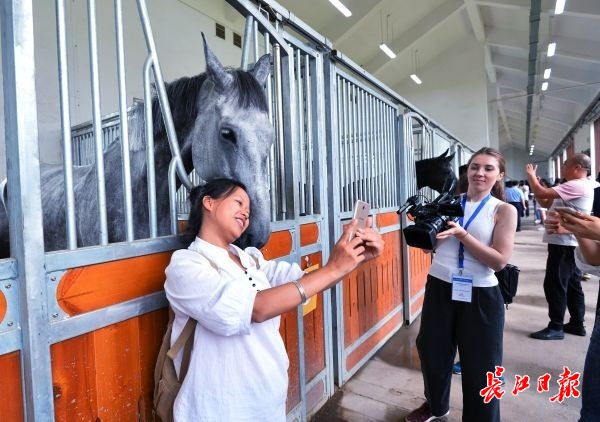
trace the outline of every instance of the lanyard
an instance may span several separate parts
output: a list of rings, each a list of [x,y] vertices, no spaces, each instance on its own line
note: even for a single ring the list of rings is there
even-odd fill
[[[463,225],[463,221],[464,217],[459,217],[459,224],[466,230],[471,223],[475,218],[491,197],[491,194],[488,194],[480,203],[477,207],[464,226]],[[459,260],[458,264],[460,270],[464,268],[464,246],[462,242],[459,242],[459,254],[458,256]],[[465,194],[462,199],[462,206],[463,210],[466,208],[467,195]]]

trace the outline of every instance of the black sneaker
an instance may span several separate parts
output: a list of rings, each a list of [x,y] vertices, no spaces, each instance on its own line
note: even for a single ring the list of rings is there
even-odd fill
[[[531,338],[542,340],[560,340],[564,339],[564,334],[563,330],[557,330],[547,327],[541,330],[530,334]]]
[[[563,325],[563,331],[570,334],[580,336],[586,336],[586,332],[585,327],[581,324],[574,324],[570,322]]]

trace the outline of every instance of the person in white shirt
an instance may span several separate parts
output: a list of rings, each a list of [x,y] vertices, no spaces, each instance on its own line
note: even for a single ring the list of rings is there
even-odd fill
[[[279,331],[280,315],[292,310],[312,296],[334,285],[360,264],[381,254],[385,245],[380,235],[372,228],[358,229],[354,220],[344,228],[344,232],[332,250],[327,264],[320,269],[305,275],[297,264],[280,261],[267,261],[258,249],[250,247],[243,250],[232,245],[248,227],[251,205],[244,185],[231,179],[214,179],[203,186],[194,188],[190,194],[191,208],[188,231],[195,238],[188,248],[174,253],[166,270],[165,293],[175,314],[171,343],[177,339],[189,317],[197,320],[190,366],[174,405],[174,421],[285,421],[288,383],[288,357]],[[181,364],[181,352],[174,362],[178,372]],[[349,241],[351,231],[355,236]]]
[[[467,193],[460,197],[465,216],[457,222],[448,221],[448,228],[437,234],[438,242],[427,279],[417,343],[423,377],[426,402],[406,416],[405,422],[419,422],[436,420],[448,415],[452,372],[452,365],[458,348],[462,372],[463,421],[500,422],[500,401],[494,397],[487,404],[480,393],[486,386],[487,373],[494,374],[497,366],[501,366],[504,322],[504,302],[494,273],[505,267],[512,254],[517,221],[517,209],[504,201],[503,180],[505,173],[505,161],[501,153],[492,148],[483,148],[473,154],[468,163],[467,174],[468,186]],[[499,373],[495,378],[499,386],[501,382]]]

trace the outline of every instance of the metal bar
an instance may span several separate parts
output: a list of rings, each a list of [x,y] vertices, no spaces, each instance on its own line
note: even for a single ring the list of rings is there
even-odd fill
[[[357,143],[358,135],[358,126],[357,119],[358,115],[357,110],[357,97],[356,93],[357,89],[356,85],[352,84],[350,94],[351,107],[352,129],[352,154],[351,158],[352,172],[352,183],[353,189],[352,204],[359,197],[358,190],[358,185],[357,181],[358,177],[358,169],[357,165],[358,157],[358,147]]]
[[[68,249],[72,250],[77,248],[76,223],[75,216],[75,202],[73,184],[73,153],[72,149],[70,113],[69,92],[67,51],[66,40],[65,5],[64,0],[56,0],[56,15],[58,47],[57,49],[60,98],[61,124],[62,143],[63,153],[63,169],[64,179],[65,201],[66,232],[67,244]]]
[[[138,9],[148,51],[152,58],[155,86],[157,90],[157,95],[160,104],[169,143],[172,155],[175,162],[178,178],[187,189],[191,190],[193,186],[188,176],[182,161],[180,151],[169,102],[161,69],[158,58],[157,51],[151,27],[147,8],[145,0],[137,0]]]
[[[281,73],[282,69],[281,62],[281,47],[278,43],[274,45],[275,69],[274,75],[275,81],[275,88],[276,108],[277,118],[276,116],[277,127],[276,125],[278,144],[278,164],[280,191],[280,201],[282,217],[285,221],[287,213],[286,193],[285,158],[285,153],[283,144],[284,140],[283,106],[282,93],[282,77]]]
[[[47,332],[47,322],[45,312],[46,299],[44,265],[43,234],[40,178],[35,67],[35,54],[32,1],[11,0],[2,2],[0,13],[1,40],[5,133],[7,177],[11,184],[8,190],[10,241],[11,252],[18,265],[19,307],[19,318],[22,334],[21,366],[24,414],[27,420],[47,421],[54,419],[51,363]]]
[[[303,103],[302,80],[302,68],[301,66],[302,58],[300,50],[296,48],[295,53],[295,62],[296,82],[295,86],[297,93],[298,123],[297,127],[298,131],[299,158],[300,164],[299,196],[299,210],[301,215],[306,214],[306,192],[305,151],[305,147],[304,126],[305,120]]]
[[[343,210],[349,210],[351,205],[351,167],[352,163],[351,159],[350,128],[350,122],[351,114],[350,114],[348,85],[347,81],[338,75],[338,77],[342,86],[342,104],[344,106],[340,109],[344,115],[343,119],[344,127],[344,153],[345,179],[343,180],[345,189],[345,203],[339,208]]]
[[[104,245],[108,244],[107,212],[106,209],[106,194],[103,151],[100,102],[99,72],[98,67],[97,33],[96,18],[96,4],[95,0],[88,0],[88,26],[90,67],[92,94],[93,121],[95,144],[97,191],[98,207],[100,231],[100,244]]]
[[[177,159],[174,156],[171,160],[169,167],[168,174],[169,200],[170,211],[171,229],[171,234],[176,235],[178,232],[177,221],[176,188]]]
[[[147,163],[147,181],[148,199],[149,221],[149,231],[151,239],[157,237],[157,211],[155,171],[154,150],[152,103],[153,100],[150,80],[152,69],[152,58],[149,54],[144,64],[143,82],[144,90],[144,107]]]
[[[259,34],[258,27],[258,23],[255,19],[253,26],[253,42],[254,60],[255,64],[258,61],[259,57],[259,44],[258,39],[260,32]]]
[[[344,208],[347,195],[346,186],[346,174],[347,172],[345,167],[346,161],[345,136],[346,136],[346,115],[342,112],[343,108],[343,91],[341,79],[339,75],[335,75],[335,84],[332,88],[332,97],[334,93],[337,98],[337,105],[336,110],[333,110],[337,124],[337,154],[339,158],[339,164],[338,168],[340,184],[340,193],[339,204],[340,210]]]
[[[313,123],[313,109],[312,105],[313,99],[312,91],[311,76],[316,74],[316,68],[314,73],[310,72],[311,66],[310,57],[307,53],[305,56],[305,88],[306,110],[306,133],[307,139],[306,141],[308,153],[307,164],[307,185],[309,189],[308,198],[308,214],[314,214],[315,210],[314,197],[317,190],[314,185],[314,158],[313,154],[314,150]]]
[[[126,99],[125,65],[123,39],[123,21],[122,0],[115,0],[115,20],[117,61],[118,73],[119,108],[120,116],[120,134],[122,153],[122,163],[123,185],[125,208],[126,232],[126,237],[127,241],[134,241],[133,222],[133,212],[132,189],[129,141],[128,119]]]
[[[249,40],[251,39],[252,30],[254,19],[252,15],[247,15],[246,19],[243,44],[242,53],[241,63],[241,67],[244,71],[248,69],[248,58],[251,44],[250,46]]]

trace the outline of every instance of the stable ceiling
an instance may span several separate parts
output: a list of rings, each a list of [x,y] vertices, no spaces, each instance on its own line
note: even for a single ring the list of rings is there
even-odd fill
[[[278,2],[332,42],[334,48],[345,54],[394,90],[413,73],[415,64],[414,51],[418,50],[419,67],[424,69],[449,50],[461,47],[456,45],[475,39],[484,44],[486,74],[493,88],[489,98],[498,104],[498,133],[500,148],[528,149],[533,143],[536,154],[545,155],[552,153],[600,91],[600,0],[566,0],[565,11],[559,15],[554,14],[555,0],[540,0],[538,44],[531,90],[529,141],[527,146],[528,76],[530,45],[530,26],[531,0],[341,0],[352,11],[352,16],[346,18],[326,0],[280,0]],[[390,59],[378,48],[382,40],[396,53],[396,59]],[[543,74],[546,68],[552,68],[547,90],[542,92]],[[547,57],[548,42],[556,42],[556,54],[551,57]]]

